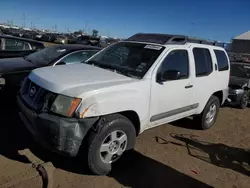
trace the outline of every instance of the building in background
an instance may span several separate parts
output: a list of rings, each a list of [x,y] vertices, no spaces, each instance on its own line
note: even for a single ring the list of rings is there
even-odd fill
[[[250,54],[250,31],[246,32],[238,36],[233,39],[231,48],[231,52],[236,53],[243,53]]]

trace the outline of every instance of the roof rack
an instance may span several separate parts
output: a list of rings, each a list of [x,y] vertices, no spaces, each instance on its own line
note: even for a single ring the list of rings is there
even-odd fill
[[[134,35],[125,40],[128,41],[130,41],[145,42],[161,44],[161,45],[168,44],[179,44],[194,43],[201,44],[216,45],[216,42],[210,42],[210,41],[193,38],[190,38],[186,36],[182,35],[176,35],[164,34],[146,33],[138,33]]]

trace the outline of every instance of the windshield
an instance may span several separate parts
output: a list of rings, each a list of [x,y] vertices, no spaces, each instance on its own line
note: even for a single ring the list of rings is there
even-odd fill
[[[123,42],[119,42],[105,49],[101,52],[92,58],[85,63],[98,66],[102,68],[111,70],[124,75],[132,77],[141,78],[143,77],[151,66],[163,51],[165,47],[158,45],[151,45],[139,43]]]
[[[29,61],[40,64],[48,64],[52,62],[62,56],[63,56],[68,53],[69,50],[61,47],[54,46],[52,47],[48,47],[33,53],[25,57],[25,59],[27,59]]]
[[[231,76],[233,76],[243,78],[250,78],[250,65],[236,64],[231,64],[231,74],[230,72]]]

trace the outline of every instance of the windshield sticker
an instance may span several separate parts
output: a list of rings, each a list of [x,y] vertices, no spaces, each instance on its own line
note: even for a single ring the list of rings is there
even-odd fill
[[[161,46],[153,45],[147,45],[143,48],[149,49],[158,50],[162,49],[162,47]]]
[[[57,52],[65,52],[67,50],[65,49],[58,49]]]

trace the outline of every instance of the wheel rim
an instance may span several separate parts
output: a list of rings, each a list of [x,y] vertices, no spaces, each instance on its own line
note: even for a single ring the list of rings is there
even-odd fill
[[[112,132],[104,139],[104,140],[101,145],[100,150],[100,154],[101,160],[105,163],[111,163],[119,159],[123,153],[126,149],[127,145],[127,136],[125,132],[120,130],[116,130]]]
[[[206,115],[206,123],[209,124],[214,120],[216,113],[216,106],[217,105],[213,104],[209,107],[209,110],[207,114]]]

